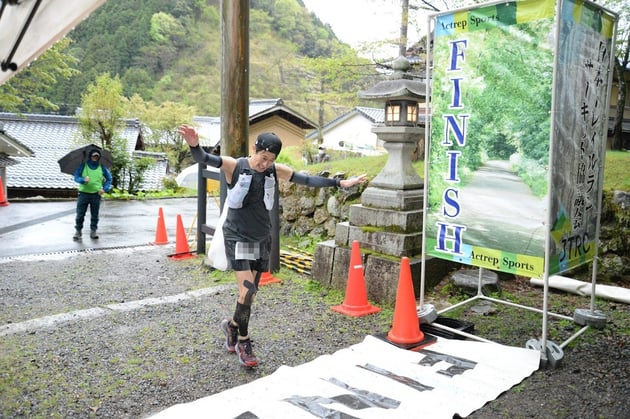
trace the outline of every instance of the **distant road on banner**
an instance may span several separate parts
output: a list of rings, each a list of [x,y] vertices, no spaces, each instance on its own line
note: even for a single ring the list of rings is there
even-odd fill
[[[458,217],[458,224],[466,225],[465,241],[470,244],[483,243],[484,247],[489,247],[519,253],[529,254],[528,249],[538,249],[537,255],[544,247],[544,234],[545,230],[543,222],[547,220],[545,197],[535,197],[529,187],[511,170],[509,161],[492,160],[487,162],[473,174],[471,181],[460,189],[459,203],[462,209],[461,213]],[[506,248],[508,244],[513,248]]]

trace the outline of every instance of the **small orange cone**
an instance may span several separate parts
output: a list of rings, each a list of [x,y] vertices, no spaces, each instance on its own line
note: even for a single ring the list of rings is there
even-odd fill
[[[280,279],[273,276],[270,271],[268,271],[262,273],[260,278],[259,285],[260,286],[269,284],[274,283],[281,283]]]
[[[387,333],[387,339],[394,344],[409,345],[414,345],[420,343],[425,339],[424,334],[420,329],[419,319],[417,313],[416,302],[411,275],[410,263],[408,257],[403,257],[401,261],[401,266],[397,291],[393,323],[391,330]]]
[[[2,177],[0,177],[0,206],[8,206],[9,204],[9,203],[6,198],[4,190],[3,182],[2,181]]]
[[[177,216],[176,245],[175,254],[169,256],[170,258],[175,259],[185,259],[190,258],[195,256],[190,251],[188,242],[184,228],[181,215],[179,213]]]
[[[165,225],[165,223],[162,206],[160,207],[158,216],[155,240],[152,244],[159,245],[163,245],[169,243]]]
[[[356,239],[352,244],[352,248],[348,278],[347,283],[345,300],[343,304],[331,307],[332,310],[347,315],[356,317],[380,312],[380,308],[369,304],[366,289],[361,255],[359,247],[359,243]]]

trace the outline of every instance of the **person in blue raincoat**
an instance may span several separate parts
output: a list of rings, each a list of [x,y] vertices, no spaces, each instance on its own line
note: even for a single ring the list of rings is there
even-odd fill
[[[112,187],[112,176],[109,170],[100,163],[101,154],[98,149],[92,149],[89,153],[89,158],[87,162],[80,164],[74,172],[74,180],[79,184],[78,189],[79,189],[77,202],[74,240],[81,240],[85,217],[88,207],[90,207],[90,237],[97,240],[99,236],[97,232],[99,219],[99,213],[102,195],[106,192],[110,191]]]

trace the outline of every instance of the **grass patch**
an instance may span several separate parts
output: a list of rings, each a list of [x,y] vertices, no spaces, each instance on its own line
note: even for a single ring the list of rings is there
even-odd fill
[[[624,151],[607,151],[606,156],[604,170],[604,190],[615,190],[630,191],[630,176],[627,175],[630,170],[630,152]]]
[[[340,160],[332,160],[327,162],[309,165],[304,165],[302,162],[293,167],[297,170],[306,170],[311,173],[318,173],[322,171],[327,171],[333,174],[339,172],[345,173],[349,176],[366,173],[370,179],[378,175],[383,168],[387,160],[387,155],[363,157],[357,157]],[[603,188],[606,190],[619,190],[630,191],[630,177],[626,175],[630,170],[630,152],[624,151],[607,151],[606,154],[604,170],[604,181]],[[424,161],[416,161],[411,164],[420,177],[424,179]]]
[[[289,252],[295,252],[297,248],[298,251],[314,254],[315,248],[321,241],[321,239],[316,237],[308,236],[301,236],[294,234],[287,236],[283,236],[280,238],[281,246],[282,250],[285,250]]]

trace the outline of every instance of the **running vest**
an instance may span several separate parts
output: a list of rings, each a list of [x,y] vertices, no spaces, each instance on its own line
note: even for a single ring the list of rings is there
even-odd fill
[[[263,173],[259,173],[249,167],[248,158],[238,158],[231,182],[228,186],[227,196],[225,204],[230,208],[223,226],[224,239],[248,242],[259,242],[270,237],[271,222],[268,212],[273,208],[275,196],[276,180],[275,165]]]
[[[88,175],[90,179],[88,183],[80,184],[78,188],[80,193],[81,192],[93,194],[98,192],[103,186],[104,175],[103,170],[100,164],[94,169],[91,169],[87,163],[85,163],[83,168],[82,175],[84,178]]]

